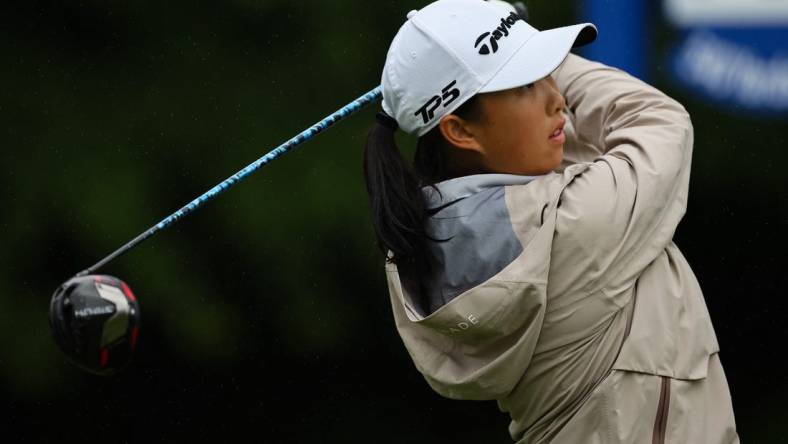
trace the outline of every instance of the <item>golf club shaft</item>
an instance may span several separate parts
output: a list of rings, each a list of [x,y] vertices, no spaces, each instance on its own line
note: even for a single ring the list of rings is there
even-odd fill
[[[310,127],[299,134],[266,154],[209,190],[166,218],[159,222],[92,266],[80,272],[75,276],[82,276],[91,274],[113,260],[165,228],[173,224],[216,196],[222,193],[260,168],[278,157],[319,134],[333,125],[366,106],[379,100],[382,95],[382,87],[378,86]]]
[[[523,20],[528,21],[529,19],[529,13],[527,7],[524,2],[519,1],[512,4],[516,11],[520,16]]]

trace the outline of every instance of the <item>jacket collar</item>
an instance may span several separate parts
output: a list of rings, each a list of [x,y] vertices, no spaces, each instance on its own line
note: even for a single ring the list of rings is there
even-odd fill
[[[436,208],[467,197],[489,188],[510,185],[519,185],[528,183],[540,176],[530,176],[507,174],[477,174],[473,175],[463,176],[436,183],[435,186],[440,192],[440,194],[430,186],[422,187],[422,193],[425,198],[428,209]]]

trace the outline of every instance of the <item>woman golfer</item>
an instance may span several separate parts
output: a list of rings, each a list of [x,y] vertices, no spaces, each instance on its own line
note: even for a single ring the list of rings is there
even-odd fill
[[[686,207],[693,139],[691,120],[683,106],[654,88],[618,70],[568,53],[573,46],[589,43],[597,36],[593,25],[583,24],[539,32],[503,5],[477,0],[440,0],[411,13],[391,43],[382,76],[383,109],[369,135],[365,153],[365,172],[376,232],[387,259],[386,271],[396,326],[416,366],[436,392],[454,399],[493,400],[512,417],[508,432],[520,443],[738,443],[728,386],[718,356],[718,345],[699,285],[672,237]],[[419,137],[413,167],[401,157],[393,140],[397,127]]]

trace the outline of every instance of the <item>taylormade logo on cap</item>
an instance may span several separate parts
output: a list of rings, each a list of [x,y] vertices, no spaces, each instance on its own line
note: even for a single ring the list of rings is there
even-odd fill
[[[476,40],[474,47],[479,47],[478,53],[484,55],[489,54],[491,47],[494,54],[498,49],[498,40],[509,35],[509,30],[516,22],[520,18],[514,11],[508,16],[501,19],[501,25],[491,32],[486,32],[480,35]],[[489,35],[489,47],[484,43],[480,48],[479,45]]]
[[[383,110],[395,119],[403,131],[421,136],[436,126],[444,115],[451,113],[475,94],[503,90],[534,82],[548,75],[562,62],[582,31],[589,30],[581,40],[590,41],[596,35],[593,25],[577,25],[540,32],[521,19],[510,5],[502,1],[466,0],[438,0],[417,11],[411,11],[391,43],[382,74]]]

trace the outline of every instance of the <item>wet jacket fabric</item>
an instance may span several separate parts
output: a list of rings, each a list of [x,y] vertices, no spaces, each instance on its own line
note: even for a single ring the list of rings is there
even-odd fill
[[[616,69],[571,54],[553,75],[567,102],[565,159],[560,171],[534,177],[500,174],[481,174],[452,179],[423,190],[428,206],[437,210],[426,225],[429,235],[445,241],[430,243],[432,271],[400,270],[393,264],[385,265],[396,328],[417,368],[436,392],[451,399],[496,400],[500,409],[512,416],[508,432],[519,443],[738,443],[728,386],[718,357],[719,348],[699,284],[672,237],[686,209],[693,140],[691,120],[682,105],[652,87]]]

